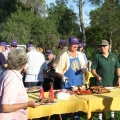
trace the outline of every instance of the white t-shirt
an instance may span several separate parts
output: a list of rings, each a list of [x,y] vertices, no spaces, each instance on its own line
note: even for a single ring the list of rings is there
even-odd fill
[[[43,54],[34,49],[35,50],[31,50],[31,51],[27,53],[28,57],[28,67],[26,71],[26,75],[25,82],[36,82],[40,81],[40,82],[44,81],[43,74],[43,70],[47,70],[48,69],[47,64],[46,62]]]

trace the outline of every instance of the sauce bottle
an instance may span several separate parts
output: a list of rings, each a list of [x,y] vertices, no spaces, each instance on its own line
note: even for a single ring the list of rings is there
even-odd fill
[[[54,100],[54,92],[52,84],[50,87],[50,98],[53,102]]]
[[[43,87],[40,87],[40,99],[44,98],[44,91]]]

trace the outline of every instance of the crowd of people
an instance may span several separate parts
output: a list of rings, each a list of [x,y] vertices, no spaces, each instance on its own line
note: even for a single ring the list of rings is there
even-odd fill
[[[50,85],[48,85],[50,81],[45,81],[45,78],[49,77],[54,84],[54,89],[71,89],[71,86],[85,85],[85,73],[87,72],[88,62],[86,55],[83,51],[84,47],[83,43],[80,43],[77,37],[73,36],[69,38],[68,42],[63,39],[59,41],[58,48],[59,50],[56,56],[51,49],[47,49],[44,54],[42,47],[36,47],[31,43],[27,44],[26,50],[22,49],[16,49],[18,44],[16,40],[11,41],[8,48],[6,42],[1,42],[0,45],[0,107],[0,120],[8,120],[6,119],[14,120],[27,120],[27,107],[35,107],[40,105],[34,101],[28,101],[27,93],[25,87],[40,86],[47,90],[45,87]],[[107,40],[102,40],[99,46],[101,51],[95,55],[92,61],[91,70],[93,75],[96,80],[96,84],[97,86],[101,85],[105,87],[108,86],[114,86],[115,71],[118,78],[117,84],[120,86],[120,66],[117,55],[113,54],[114,53],[109,52],[109,44]],[[111,120],[114,120],[114,113],[112,110],[111,115]],[[99,119],[102,120],[101,113],[99,115]],[[77,119],[79,119],[79,115],[78,117]]]

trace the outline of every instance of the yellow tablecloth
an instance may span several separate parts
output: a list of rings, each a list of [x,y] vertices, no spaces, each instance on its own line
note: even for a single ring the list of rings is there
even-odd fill
[[[95,112],[108,111],[119,111],[120,109],[120,88],[117,88],[113,90],[112,89],[110,93],[99,94],[87,95],[82,95],[81,97],[87,100],[88,106],[87,118],[89,119],[91,116],[91,112]]]
[[[58,101],[54,104],[48,105],[41,105],[36,108],[30,108],[29,106],[28,111],[28,119],[38,118],[48,116],[55,114],[71,113],[78,112],[78,111],[82,111],[87,113],[88,109],[87,101],[83,99],[79,98],[74,95],[71,95],[69,99],[67,100],[61,100],[55,99],[55,101]],[[39,93],[30,93],[32,94],[28,94],[29,100],[29,101],[32,100],[38,100],[39,96]],[[45,92],[45,97],[48,97],[49,93],[47,92]]]
[[[72,113],[79,111],[82,111],[87,113],[87,117],[89,120],[91,116],[91,112],[111,111],[116,111],[120,110],[120,88],[116,88],[116,89],[111,90],[111,92],[102,94],[83,95],[76,95],[79,97],[77,97],[74,95],[73,95],[68,99],[70,100],[59,100],[55,99],[56,102],[57,100],[57,103],[50,105],[40,105],[39,107],[35,108],[28,108],[28,119],[44,117],[45,116],[49,116],[55,114]],[[31,93],[33,94],[28,94],[29,98],[29,100],[37,100],[39,98],[39,94],[37,93]],[[48,93],[45,93],[46,98],[48,95]]]
[[[91,77],[93,77],[92,73],[91,72],[87,72],[86,75],[86,84],[88,84],[89,86],[90,82],[91,81],[89,81]]]

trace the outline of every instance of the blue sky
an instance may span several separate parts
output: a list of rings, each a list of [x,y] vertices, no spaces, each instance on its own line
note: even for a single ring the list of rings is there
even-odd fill
[[[90,11],[95,9],[95,7],[94,7],[88,3],[88,5],[87,3],[84,7],[83,5],[83,17],[85,25],[85,26],[89,26],[90,19],[89,18],[89,13]],[[72,0],[68,0],[71,1],[69,3],[69,7],[73,9],[75,13],[79,13],[79,11],[78,7],[76,7],[75,3],[72,2]],[[53,3],[56,1],[54,0],[46,0],[46,4],[48,4],[48,5],[52,2]]]

